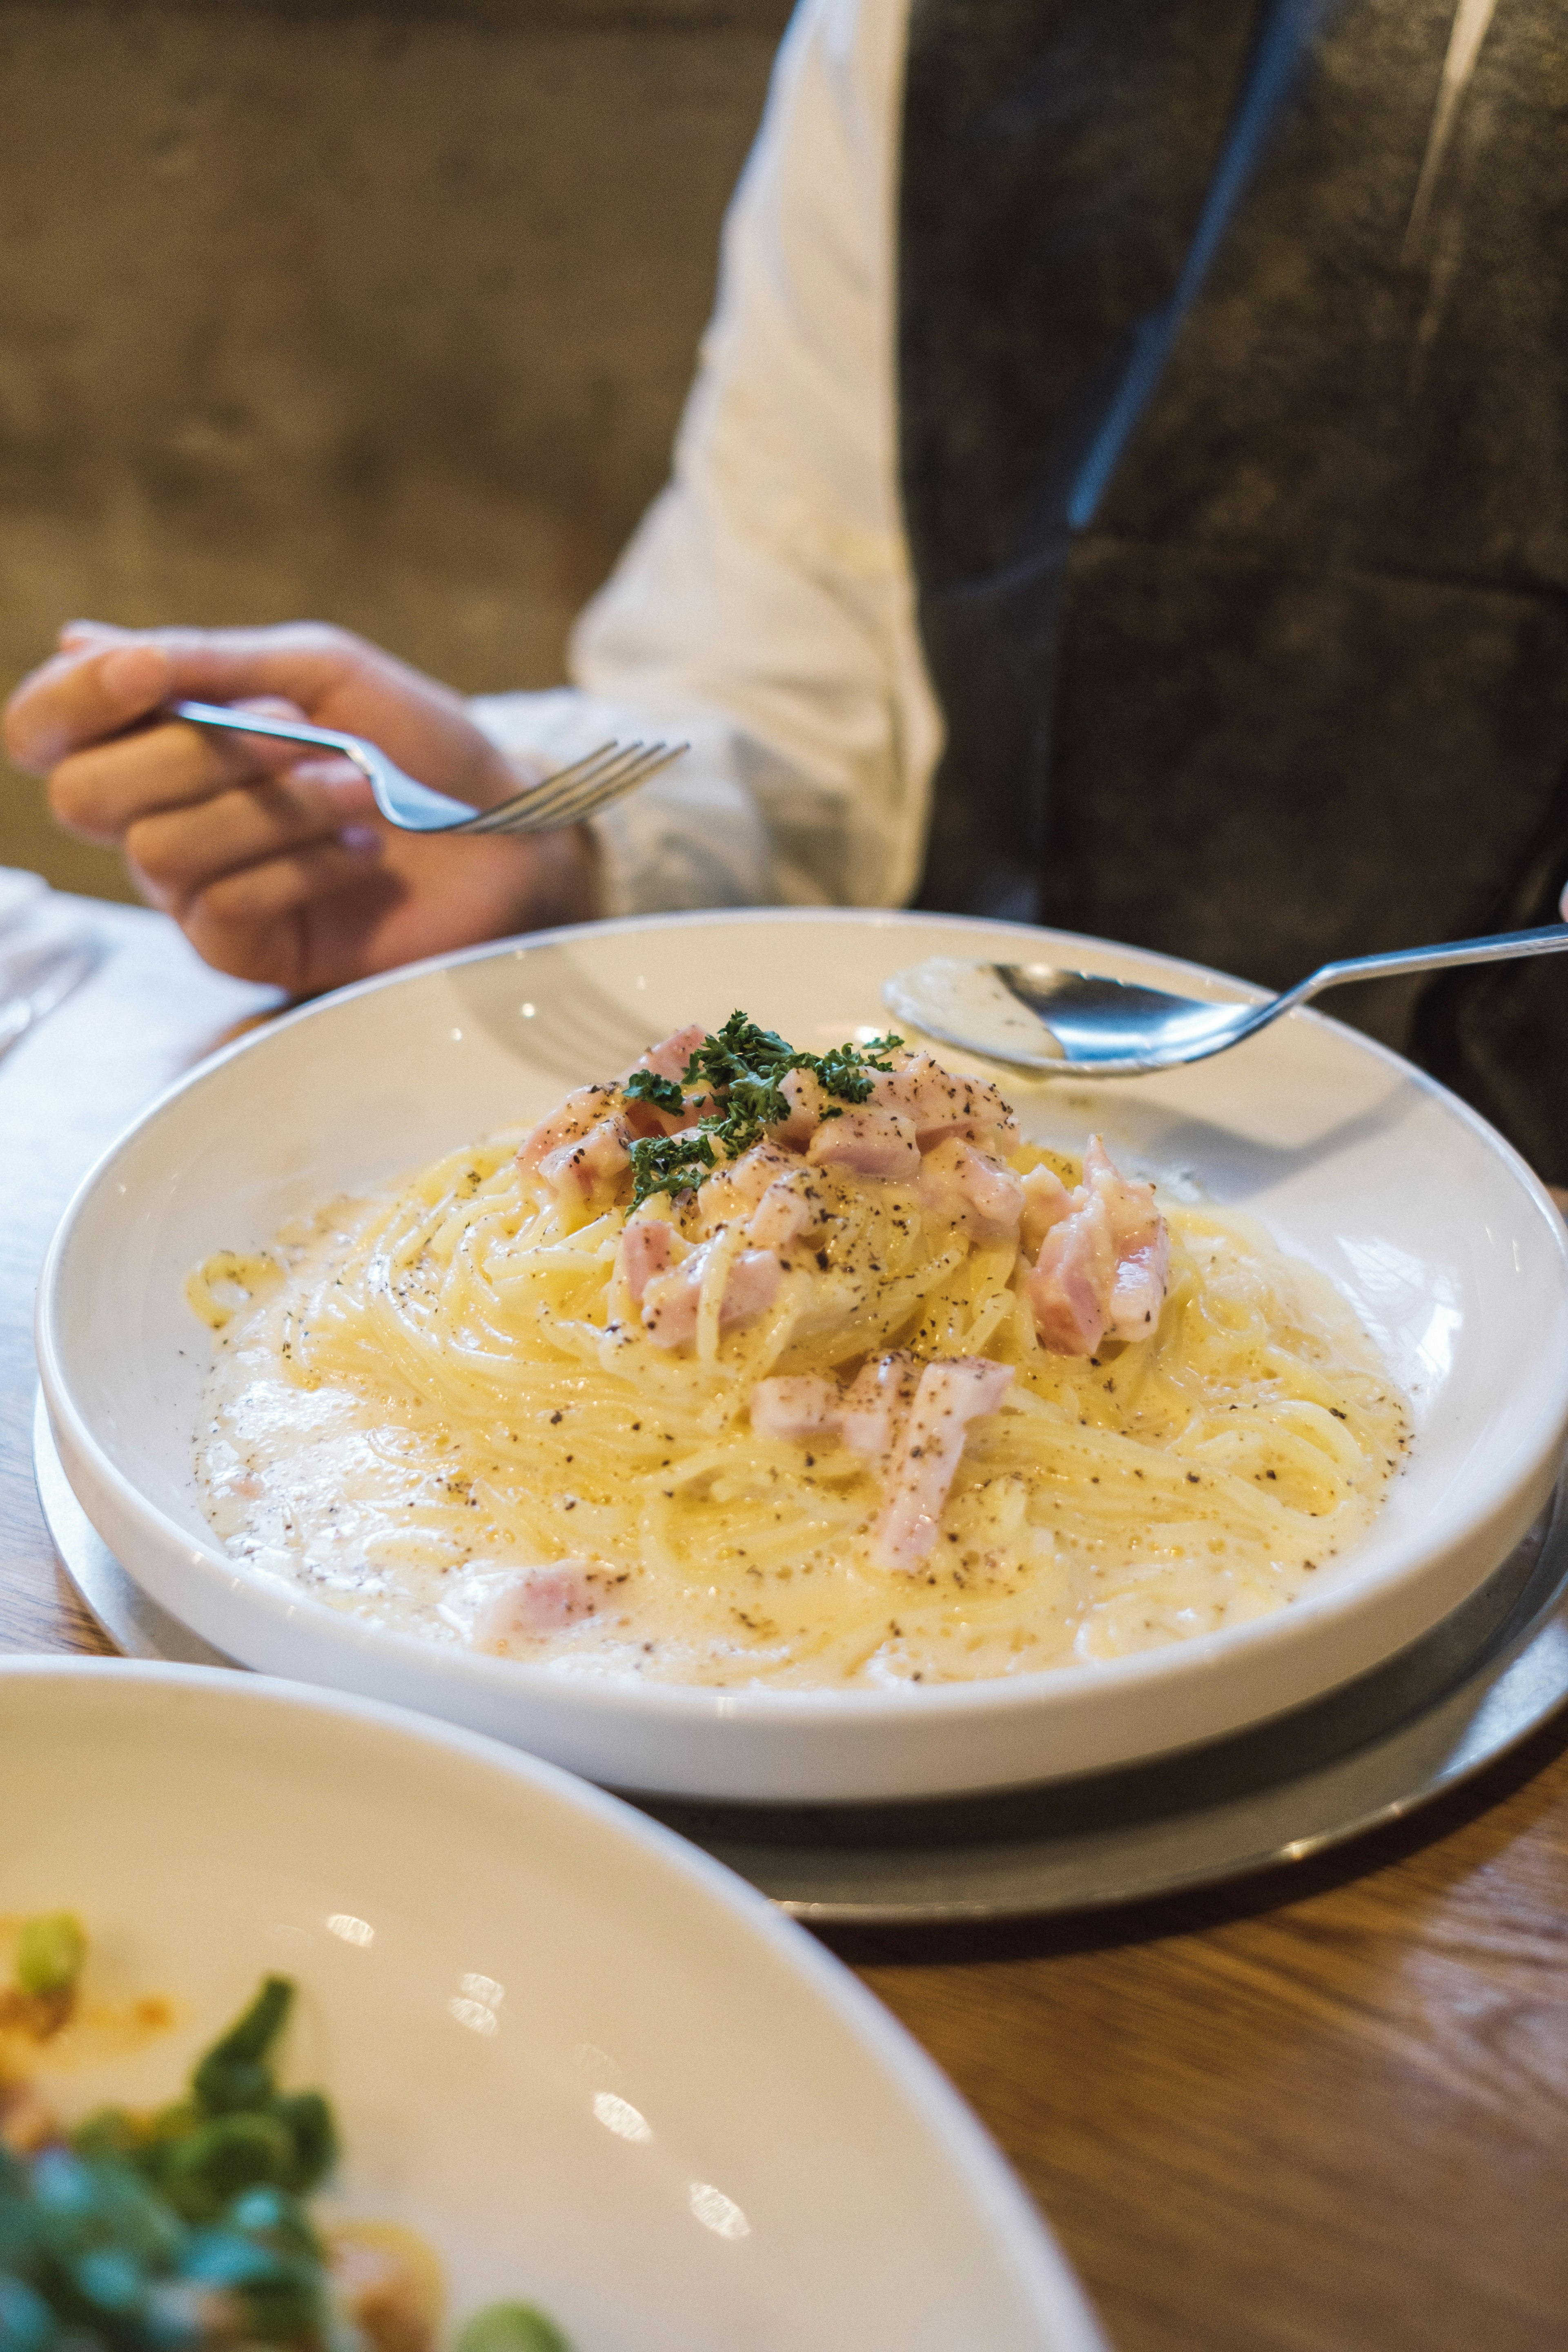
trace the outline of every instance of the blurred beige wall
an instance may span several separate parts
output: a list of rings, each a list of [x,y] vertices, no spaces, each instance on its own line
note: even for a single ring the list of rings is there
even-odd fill
[[[0,2],[0,678],[5,689],[47,652],[60,620],[81,614],[137,625],[331,617],[470,691],[558,680],[566,628],[658,483],[711,291],[719,218],[756,122],[785,0],[210,0],[191,6],[142,0]],[[0,864],[39,866],[58,884],[128,897],[118,859],[55,833],[37,783],[0,767]]]

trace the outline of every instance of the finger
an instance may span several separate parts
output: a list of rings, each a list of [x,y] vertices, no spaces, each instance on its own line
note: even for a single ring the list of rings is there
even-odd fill
[[[83,617],[68,621],[59,630],[57,642],[62,651],[75,651],[128,639],[133,633],[119,625]]]
[[[460,697],[363,640],[323,624],[303,623],[263,628],[202,632],[174,630],[153,633],[174,664],[178,694],[228,703],[257,694],[282,693],[295,701],[319,724],[368,736],[413,775],[481,806],[508,796],[516,784],[503,759],[473,723]],[[113,647],[102,658],[110,667],[121,656]]]
[[[211,730],[177,721],[149,727],[62,760],[50,777],[50,803],[58,821],[82,838],[118,845],[132,824],[158,811],[196,804],[248,783],[290,773],[310,782],[331,782],[338,792],[344,819],[366,815],[374,805],[367,782],[352,763],[333,757],[300,760],[299,746],[278,740]],[[273,700],[266,706],[274,716],[292,715],[288,706]]]
[[[331,689],[342,688],[379,660],[391,670],[399,667],[346,633],[315,623],[268,628],[203,631],[183,628],[126,633],[100,623],[77,623],[70,626],[71,643],[22,682],[6,710],[6,742],[15,761],[34,772],[46,772],[75,751],[114,736],[174,699],[186,697],[232,702],[275,693],[287,696],[296,709],[315,709]]]
[[[363,862],[339,842],[308,846],[219,879],[190,902],[181,925],[203,959],[237,977],[278,984],[297,993],[310,982],[308,919],[317,905],[350,890],[395,891],[395,883],[374,867],[367,873]]]
[[[174,626],[137,634],[132,644],[153,644],[170,662],[179,695],[226,702],[274,694],[285,695],[301,710],[314,712],[324,695],[378,663],[395,670],[402,667],[348,632],[318,622],[208,630]],[[127,644],[111,638],[94,657],[111,665]]]
[[[346,633],[318,624],[205,632],[179,628],[128,634],[97,622],[76,622],[68,626],[62,649],[18,688],[5,714],[6,740],[17,763],[42,774],[150,719],[161,707],[184,697],[237,704],[259,695],[282,694],[319,724],[368,736],[412,774],[479,806],[491,805],[514,793],[517,780],[504,758],[474,723],[460,696]]]
[[[168,651],[150,639],[141,638],[58,655],[22,683],[6,709],[5,743],[15,762],[31,772],[45,773],[78,748],[118,734],[172,698],[174,672]]]
[[[165,810],[136,820],[125,834],[125,848],[147,897],[165,910],[181,917],[193,899],[220,879],[295,850],[327,843],[337,843],[363,867],[381,855],[382,836],[373,825],[346,823],[341,798],[330,784],[294,775],[230,791],[192,807]]]
[[[230,736],[174,722],[155,725],[67,756],[50,776],[50,801],[55,815],[65,827],[89,840],[116,844],[134,821],[155,811],[198,803],[244,783],[287,771],[298,757],[298,747],[262,738]]]

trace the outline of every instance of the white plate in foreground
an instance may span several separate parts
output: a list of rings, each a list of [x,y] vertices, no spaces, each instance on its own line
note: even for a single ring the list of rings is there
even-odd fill
[[[158,2105],[175,2094],[191,2060],[274,1970],[300,1988],[283,2070],[288,2086],[320,2085],[334,2102],[346,2148],[332,2209],[414,2225],[443,2257],[454,2319],[497,2297],[538,2302],[565,2328],[576,2352],[1104,2352],[1071,2276],[1005,2165],[932,2063],[847,1971],[727,1872],[636,1813],[513,1750],[369,1704],[219,1671],[144,1664],[15,1660],[0,1663],[0,1785],[5,1791],[0,1915],[73,1909],[90,1932],[88,1993],[117,2000],[156,1990],[175,2001],[178,2027],[124,2060],[42,2076],[46,2100],[69,2121],[100,2102]]]
[[[1323,1570],[1310,1597],[1270,1618],[1117,1661],[992,1682],[811,1693],[595,1682],[384,1633],[243,1570],[216,1547],[196,1499],[192,1445],[208,1342],[182,1297],[186,1272],[211,1251],[264,1247],[287,1217],[340,1192],[368,1189],[489,1130],[543,1113],[572,1086],[612,1073],[682,1021],[719,1024],[736,1005],[813,1050],[885,1022],[879,990],[889,974],[929,953],[1066,962],[1193,993],[1235,993],[1236,985],[1163,958],[1014,926],[816,910],[606,924],[442,961],[325,999],[231,1049],[155,1105],[89,1177],[55,1239],[39,1297],[39,1359],[53,1431],[71,1488],[110,1549],[160,1604],[244,1664],[395,1700],[500,1735],[599,1780],[637,1790],[776,1801],[901,1798],[1034,1781],[1173,1751],[1268,1717],[1373,1665],[1435,1624],[1503,1559],[1547,1501],[1568,1423],[1568,1247],[1561,1217],[1518,1157],[1474,1114],[1393,1055],[1321,1015],[1296,1013],[1229,1055],[1151,1079],[1116,1082],[1008,1080],[1027,1135],[1075,1150],[1100,1126],[1114,1155],[1262,1217],[1280,1243],[1324,1270],[1353,1305],[1413,1404],[1412,1460],[1365,1542]]]

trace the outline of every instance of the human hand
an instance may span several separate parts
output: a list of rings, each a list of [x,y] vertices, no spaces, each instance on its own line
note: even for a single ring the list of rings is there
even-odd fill
[[[5,741],[15,761],[47,780],[56,818],[85,839],[121,846],[142,894],[174,916],[204,958],[222,970],[304,995],[450,949],[519,930],[589,918],[595,910],[595,850],[585,827],[519,838],[447,839],[402,834],[379,819],[366,782],[350,761],[264,739],[216,733],[158,716],[180,698],[236,703],[368,737],[412,776],[475,806],[492,806],[518,790],[520,777],[468,717],[458,696],[349,633],[312,623],[257,629],[131,631],[76,622],[61,632],[59,652],[21,683],[5,710]]]

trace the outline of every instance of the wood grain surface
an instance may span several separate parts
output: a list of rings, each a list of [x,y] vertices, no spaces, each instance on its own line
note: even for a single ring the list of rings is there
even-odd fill
[[[830,1939],[958,2084],[1035,2192],[1121,2352],[1544,2352],[1568,2346],[1568,1728],[1560,1718],[1510,1759],[1410,1822],[1318,1863],[1210,1896],[999,1931]],[[47,1236],[82,1172],[138,1108],[269,1000],[204,970],[160,918],[98,906],[82,908],[110,950],[97,978],[0,1064],[0,1650],[100,1650],[106,1646],[69,1595],[39,1517],[30,1469],[31,1298]]]

